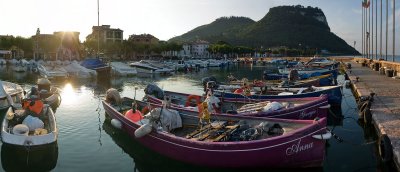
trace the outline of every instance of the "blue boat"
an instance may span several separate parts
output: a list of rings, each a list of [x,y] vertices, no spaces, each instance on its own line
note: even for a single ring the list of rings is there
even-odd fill
[[[342,96],[341,86],[323,86],[325,87],[321,87],[299,88],[270,88],[273,89],[268,91],[274,91],[277,93],[281,93],[279,94],[265,94],[267,95],[259,94],[254,94],[246,96],[247,95],[226,92],[220,91],[214,91],[214,95],[218,97],[223,97],[223,99],[228,99],[226,100],[235,99],[242,99],[246,98],[251,99],[269,99],[267,100],[273,99],[296,98],[313,97],[317,97],[323,94],[327,94],[328,96],[328,102],[333,105],[339,105],[341,104]]]
[[[107,65],[102,62],[99,58],[90,58],[83,60],[81,63],[82,66],[89,69],[96,70],[98,68],[106,67]]]
[[[106,64],[101,60],[98,58],[90,58],[86,59],[81,62],[81,66],[82,66],[88,69],[97,70],[95,71],[99,74],[96,76],[104,76],[104,74],[110,74],[111,68],[110,66]]]
[[[328,74],[332,74],[332,77],[326,78],[321,79],[319,85],[322,86],[330,86],[334,82],[338,75],[338,70],[336,69],[332,69],[334,70],[331,70],[323,72],[317,72],[306,74],[299,74],[299,76],[300,80],[307,79],[312,77],[324,75]],[[272,73],[273,74],[266,72],[268,71],[264,71],[263,75],[263,79],[266,80],[280,80],[284,78],[288,78],[288,74]]]

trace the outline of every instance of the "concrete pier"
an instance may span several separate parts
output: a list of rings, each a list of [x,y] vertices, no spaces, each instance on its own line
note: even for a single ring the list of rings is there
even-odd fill
[[[388,77],[381,72],[372,69],[361,64],[365,59],[355,59],[349,63],[352,65],[351,69],[346,69],[346,72],[350,79],[352,87],[356,97],[367,96],[371,93],[375,93],[374,100],[371,105],[372,123],[375,127],[379,136],[385,135],[386,134],[390,140],[391,145],[393,152],[393,160],[398,170],[400,170],[400,79],[393,79],[392,77]],[[369,61],[366,65],[379,63],[380,66],[385,66],[390,67],[395,70],[400,69],[400,64],[398,63],[374,61]]]

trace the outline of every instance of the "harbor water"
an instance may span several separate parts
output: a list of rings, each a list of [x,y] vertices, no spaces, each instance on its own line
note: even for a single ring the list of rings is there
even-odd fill
[[[271,69],[272,66],[242,65],[233,65],[223,68],[203,69],[197,72],[179,73],[169,76],[146,76],[111,78],[84,80],[52,81],[55,85],[62,89],[62,102],[56,111],[56,115],[59,134],[57,143],[36,149],[6,145],[2,145],[1,152],[1,165],[3,170],[21,171],[25,169],[31,171],[92,171],[100,172],[119,171],[229,171],[243,171],[243,169],[211,169],[179,162],[158,154],[146,148],[121,131],[112,127],[103,109],[101,102],[104,98],[106,90],[112,87],[118,89],[122,96],[134,98],[137,86],[136,98],[141,99],[144,95],[143,90],[148,83],[156,83],[159,87],[167,90],[197,94],[202,94],[203,90],[200,79],[207,76],[215,76],[218,81],[225,81],[227,75],[232,74],[238,78],[246,77],[250,79],[260,79],[264,70]],[[380,160],[376,143],[377,138],[374,129],[365,126],[358,121],[358,112],[355,100],[349,88],[342,88],[343,98],[341,107],[331,108],[328,127],[338,136],[327,141],[326,148],[326,158],[321,168],[305,169],[251,169],[251,171],[362,171],[392,171],[391,165],[383,164]],[[37,75],[29,72],[19,73],[14,72],[11,67],[0,66],[0,79],[21,84],[26,91],[35,83],[38,77]],[[339,84],[344,82],[343,76],[338,76]],[[4,117],[3,111],[0,118]]]

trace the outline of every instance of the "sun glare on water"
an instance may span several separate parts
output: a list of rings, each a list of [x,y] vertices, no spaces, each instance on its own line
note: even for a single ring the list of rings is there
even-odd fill
[[[75,103],[77,103],[77,101],[76,101],[78,96],[77,96],[76,92],[73,87],[70,83],[68,83],[63,87],[61,95],[62,97],[62,103],[65,104],[69,105]]]

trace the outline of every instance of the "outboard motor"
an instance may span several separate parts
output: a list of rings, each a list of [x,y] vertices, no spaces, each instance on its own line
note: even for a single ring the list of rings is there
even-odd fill
[[[51,82],[46,78],[40,78],[40,80],[39,78],[37,82],[38,90],[37,88],[38,94],[32,94],[31,92],[31,95],[39,95],[40,97],[40,98],[44,99],[50,97],[52,95],[51,90]]]
[[[291,81],[295,81],[299,79],[299,75],[298,71],[293,69],[293,70],[290,71],[288,76],[288,80]]]
[[[218,86],[216,82],[214,81],[210,81],[206,83],[206,88],[208,89],[212,89],[213,90],[218,88]]]
[[[49,92],[50,92],[51,82],[46,78],[41,78],[37,80],[38,89],[39,91],[44,90],[48,91]]]
[[[205,91],[207,91],[207,83],[210,81],[214,81],[216,84],[217,80],[214,76],[209,76],[211,77],[206,77],[202,78],[202,82],[204,90]]]
[[[111,88],[106,91],[106,101],[111,104],[115,105],[119,105],[122,101],[122,99],[118,91],[119,90],[113,89],[115,88]]]
[[[164,91],[156,85],[154,84],[148,84],[144,90],[145,94],[152,95],[159,99],[162,99],[160,100],[164,99]]]

